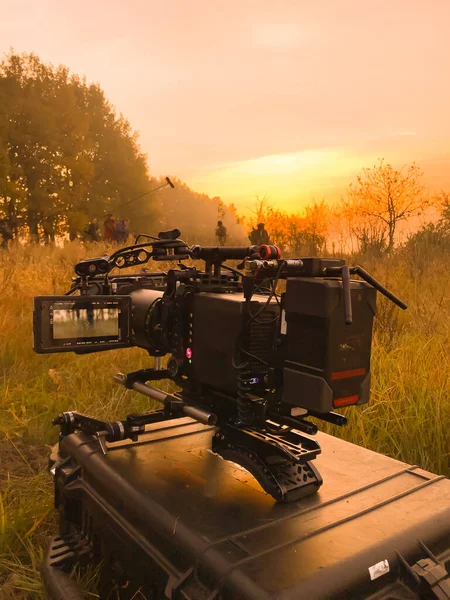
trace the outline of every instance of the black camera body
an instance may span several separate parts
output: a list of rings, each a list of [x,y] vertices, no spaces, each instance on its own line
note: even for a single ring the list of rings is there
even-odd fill
[[[282,295],[280,305],[272,299],[266,311],[266,320],[252,322],[242,341],[241,349],[247,353],[247,378],[253,395],[263,396],[269,387],[277,388],[280,402],[291,407],[299,407],[319,413],[327,413],[338,407],[367,403],[369,399],[370,357],[373,318],[375,313],[376,290],[364,282],[351,281],[353,313],[353,324],[346,326],[343,318],[342,285],[340,281],[310,278],[292,278],[287,281],[286,292]],[[184,360],[183,372],[187,378],[211,389],[232,394],[238,394],[238,373],[233,364],[236,342],[245,326],[246,303],[241,293],[223,294],[201,293],[192,295],[186,324],[189,328],[183,345],[191,360]],[[255,300],[250,305],[250,311],[255,312],[265,300]]]
[[[343,426],[347,419],[333,409],[368,403],[370,390],[370,359],[373,319],[376,311],[376,288],[402,308],[407,307],[360,267],[348,267],[343,260],[325,258],[281,259],[279,248],[271,246],[226,248],[187,246],[176,230],[120,250],[110,256],[78,263],[73,287],[65,297],[40,297],[35,299],[35,348],[36,352],[72,351],[83,353],[137,345],[154,357],[154,367],[115,377],[116,381],[163,403],[163,409],[142,415],[129,415],[124,421],[105,423],[70,411],[56,418],[63,437],[78,429],[97,436],[105,453],[109,443],[126,438],[137,440],[148,424],[186,415],[217,427],[212,450],[248,469],[276,500],[291,501],[317,491],[323,481],[311,462],[321,450],[313,438],[318,427],[306,417],[313,416]],[[177,261],[178,268],[163,272],[112,275],[112,269],[141,266],[151,259]],[[147,383],[170,378],[179,390],[171,395]],[[186,258],[205,261],[204,271],[181,262]],[[226,260],[242,260],[237,269],[224,264]],[[279,293],[278,283],[286,281],[284,292]],[[350,280],[351,272],[366,280]]]

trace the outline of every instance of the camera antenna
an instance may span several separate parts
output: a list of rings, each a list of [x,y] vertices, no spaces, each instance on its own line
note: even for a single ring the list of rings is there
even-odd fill
[[[352,316],[351,294],[350,287],[350,274],[355,274],[368,283],[387,298],[403,310],[407,310],[407,305],[385,287],[377,281],[366,271],[359,265],[352,267],[345,265],[341,267],[329,267],[325,269],[325,274],[329,276],[340,275],[342,279],[345,320],[346,325],[351,325],[353,321]]]
[[[132,199],[123,205],[121,208],[123,208],[127,206],[134,201],[153,193],[160,190],[169,185],[172,189],[176,187],[175,186],[172,182],[169,177],[165,177],[166,183],[154,189],[152,189]]]

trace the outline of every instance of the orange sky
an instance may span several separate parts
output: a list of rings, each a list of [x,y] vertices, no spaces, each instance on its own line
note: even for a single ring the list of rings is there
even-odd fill
[[[340,195],[362,167],[371,165],[381,156],[398,166],[415,160],[426,173],[429,189],[450,188],[450,46],[448,39],[450,24],[450,0],[292,0],[288,2],[268,0],[128,0],[79,0],[75,3],[52,0],[0,0],[0,51],[35,51],[43,60],[66,64],[73,71],[101,84],[107,96],[140,133],[141,144],[153,175],[177,175],[197,190],[235,202],[242,208],[252,205],[256,195],[266,195],[290,211],[313,198],[332,200]]]

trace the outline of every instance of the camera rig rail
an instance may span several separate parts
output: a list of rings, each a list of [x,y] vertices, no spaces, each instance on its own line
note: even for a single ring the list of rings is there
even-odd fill
[[[81,261],[76,266],[72,287],[64,297],[35,298],[35,350],[39,352],[74,351],[80,354],[127,346],[143,347],[154,359],[154,367],[125,375],[115,374],[114,381],[162,403],[162,409],[143,414],[129,414],[124,421],[106,422],[73,412],[64,412],[55,419],[62,438],[78,430],[96,437],[104,454],[108,444],[125,439],[138,440],[148,424],[188,416],[216,429],[211,450],[247,469],[277,501],[289,502],[317,491],[323,481],[312,462],[321,450],[314,438],[318,426],[307,419],[312,416],[343,427],[347,418],[333,409],[368,402],[370,385],[370,349],[376,290],[403,309],[407,306],[359,266],[349,267],[344,260],[329,258],[304,258],[284,259],[276,246],[222,247],[187,246],[177,229],[154,236],[138,235],[135,243],[106,256]],[[151,273],[144,265],[151,260],[176,262],[177,268]],[[171,380],[179,390],[167,393],[147,383]],[[203,271],[182,262],[188,259],[205,262]],[[130,268],[141,269],[133,274],[113,274],[112,270]],[[224,264],[227,260],[241,261],[236,267]],[[285,291],[279,294],[278,283],[285,280]],[[350,275],[358,275],[360,280],[351,280]]]

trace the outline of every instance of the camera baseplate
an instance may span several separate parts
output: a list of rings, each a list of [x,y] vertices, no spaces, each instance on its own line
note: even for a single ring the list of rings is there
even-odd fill
[[[227,460],[237,463],[251,473],[265,491],[278,501],[283,502],[295,501],[302,497],[315,493],[322,484],[322,477],[311,462],[320,452],[320,446],[316,441],[289,430],[282,431],[276,435],[249,427],[243,428],[231,425],[226,425],[217,431],[212,440],[212,450]]]

